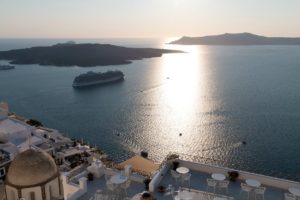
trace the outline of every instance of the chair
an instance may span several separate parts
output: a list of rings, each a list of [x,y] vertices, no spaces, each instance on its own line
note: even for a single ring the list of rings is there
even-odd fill
[[[255,188],[254,193],[255,191],[255,199],[259,199],[257,197],[261,197],[262,198],[259,198],[264,200],[264,195],[266,188],[264,187],[257,187],[259,188]]]
[[[216,185],[217,185],[217,181],[213,179],[207,178],[207,191],[210,191],[212,188],[214,193],[215,193]]]
[[[126,182],[121,185],[121,189],[123,189],[127,197],[127,188],[129,188],[131,183],[130,179],[129,181],[128,179]]]
[[[241,183],[241,188],[240,195],[244,194],[242,193],[247,193],[247,199],[249,199],[250,192],[252,191],[252,187],[251,187],[248,185],[244,183]]]
[[[218,188],[221,192],[225,191],[226,194],[228,194],[228,190],[229,182],[228,180],[222,180],[224,181],[219,181]]]
[[[182,176],[174,170],[171,170],[171,174],[172,178],[174,178],[176,182],[176,185],[178,185],[178,179]]]
[[[124,175],[128,177],[130,177],[130,176],[132,172],[132,165],[126,165],[124,168]]]
[[[107,174],[105,174],[105,179],[107,183],[108,181],[109,183],[110,179],[111,176]]]
[[[97,190],[94,196],[93,200],[106,200],[106,195],[102,194],[102,191],[101,190]]]
[[[190,182],[191,174],[189,173],[185,173],[187,174],[182,174],[181,177],[181,181],[183,186],[184,182],[188,182],[189,187],[190,189]]]
[[[106,184],[107,190],[113,194],[115,191],[117,187],[112,183],[109,181],[107,181]]]
[[[284,193],[284,199],[287,200],[296,200],[296,198],[293,194],[289,193]]]

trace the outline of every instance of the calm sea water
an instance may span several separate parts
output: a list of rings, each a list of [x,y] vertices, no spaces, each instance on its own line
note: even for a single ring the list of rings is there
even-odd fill
[[[159,162],[170,152],[178,152],[185,159],[255,172],[299,181],[300,149],[300,46],[195,46],[165,45],[164,40],[148,39],[97,39],[93,40],[75,40],[79,42],[91,42],[108,43],[136,47],[159,47],[185,50],[188,53],[176,54],[166,54],[161,57],[136,61],[128,65],[86,68],[72,67],[61,67],[30,65],[17,65],[15,70],[0,71],[0,101],[8,101],[11,110],[26,117],[40,120],[46,126],[55,128],[71,137],[82,138],[92,145],[96,145],[102,149],[114,160],[121,161],[143,150],[148,151],[150,158]],[[78,90],[73,89],[71,85],[74,77],[89,70],[104,71],[110,69],[119,69],[125,73],[125,81],[117,84]],[[23,40],[0,40],[0,50],[52,44],[68,40]],[[247,145],[242,145],[241,141],[246,141]],[[0,61],[2,64],[8,61]]]

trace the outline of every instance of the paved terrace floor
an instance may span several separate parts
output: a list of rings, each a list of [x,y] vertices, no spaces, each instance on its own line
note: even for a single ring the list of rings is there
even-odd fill
[[[206,179],[212,176],[209,174],[196,171],[191,171],[192,176],[191,177],[191,189],[203,191],[207,191]],[[95,179],[94,181],[88,182],[88,191],[85,195],[80,198],[80,200],[89,200],[93,196],[97,189],[100,189],[105,194],[107,193],[105,181],[104,176],[99,179]],[[284,200],[284,193],[289,191],[276,188],[265,186],[267,188],[265,194],[265,200]],[[240,188],[241,180],[236,182],[230,182],[227,196],[234,197],[234,199],[239,200],[248,199],[245,194],[240,195]],[[131,182],[131,186],[127,191],[127,197],[132,197],[136,194],[144,191],[144,184],[139,183],[135,182]],[[166,187],[171,183],[177,191],[179,186],[176,186],[176,181],[171,177],[170,171],[165,175],[160,184]],[[170,195],[166,196],[162,194],[155,192],[154,194],[157,200],[173,200]],[[188,187],[188,183],[184,183],[183,187]],[[254,194],[249,198],[254,200]],[[125,196],[120,198],[121,200],[125,199]]]
[[[3,183],[0,183],[0,200],[4,199],[5,190],[4,185]],[[0,180],[1,182],[1,178]]]

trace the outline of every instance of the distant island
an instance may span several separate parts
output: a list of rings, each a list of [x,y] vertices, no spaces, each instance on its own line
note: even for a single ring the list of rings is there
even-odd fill
[[[20,49],[5,51],[0,51],[0,59],[6,60],[10,60],[12,64],[37,64],[42,65],[65,66],[79,66],[81,67],[98,66],[129,64],[133,60],[137,60],[145,58],[158,57],[165,53],[182,53],[182,51],[171,50],[165,49],[143,48],[130,48],[118,46],[107,44],[76,44],[73,42],[67,42],[45,47],[33,47],[24,49]]]
[[[225,34],[208,36],[198,37],[187,37],[185,36],[177,40],[170,42],[170,44],[192,45],[300,45],[300,37],[295,38],[281,37],[269,37],[261,36],[249,33],[237,33],[235,34],[227,33]]]

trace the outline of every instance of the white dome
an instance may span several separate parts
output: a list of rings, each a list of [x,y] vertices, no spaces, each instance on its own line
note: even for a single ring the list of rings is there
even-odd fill
[[[7,181],[8,185],[20,187],[26,187],[38,185],[42,185],[52,180],[56,177],[58,177],[58,170],[54,160],[50,155],[42,151],[38,151],[30,149],[19,154],[12,162],[9,167],[7,175]]]
[[[8,142],[9,140],[9,135],[8,134],[1,131],[0,132],[0,143],[3,143],[4,144]]]

